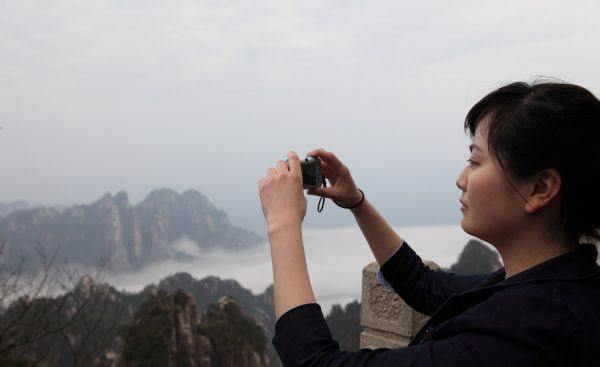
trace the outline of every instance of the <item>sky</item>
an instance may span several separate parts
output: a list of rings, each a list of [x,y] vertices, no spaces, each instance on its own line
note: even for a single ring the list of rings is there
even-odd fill
[[[358,185],[393,225],[456,224],[461,220],[455,179],[468,157],[468,138],[461,127],[468,109],[488,92],[509,82],[547,76],[582,85],[600,95],[600,31],[597,23],[600,1],[399,1],[179,0],[130,0],[108,1],[74,0],[0,0],[0,202],[23,200],[42,205],[91,203],[107,192],[127,191],[133,204],[143,200],[154,188],[197,189],[227,213],[234,224],[261,232],[265,228],[257,190],[259,178],[291,149],[302,155],[319,146],[335,152],[349,167]],[[316,214],[316,198],[309,199],[306,227],[352,226],[352,216],[327,201],[324,213]]]

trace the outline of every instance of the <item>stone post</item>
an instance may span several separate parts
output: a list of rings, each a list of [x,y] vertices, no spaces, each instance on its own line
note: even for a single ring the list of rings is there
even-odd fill
[[[427,321],[428,317],[415,311],[403,302],[395,292],[379,284],[376,279],[376,275],[379,270],[377,263],[370,263],[363,270],[361,312],[361,325],[363,329],[360,338],[360,348],[396,348],[405,347]],[[434,262],[424,261],[425,265],[433,269],[440,269]]]

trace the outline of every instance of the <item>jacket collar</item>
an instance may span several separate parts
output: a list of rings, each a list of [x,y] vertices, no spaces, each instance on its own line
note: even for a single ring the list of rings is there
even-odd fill
[[[513,276],[505,279],[505,269],[502,268],[491,274],[483,286],[510,285],[537,281],[550,280],[571,280],[592,277],[600,274],[600,268],[596,262],[598,255],[595,245],[591,244],[581,244],[576,250],[556,257],[546,261]]]

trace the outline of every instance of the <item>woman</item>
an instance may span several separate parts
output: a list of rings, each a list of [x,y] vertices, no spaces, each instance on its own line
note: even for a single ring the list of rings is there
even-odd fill
[[[347,167],[330,152],[321,149],[308,153],[321,159],[323,172],[332,187],[309,190],[308,194],[328,197],[340,206],[350,208],[388,282],[411,307],[432,317],[407,348],[345,352],[333,341],[311,288],[303,250],[301,227],[306,208],[298,157],[293,151],[288,154],[289,166],[281,160],[259,182],[260,197],[267,224],[273,265],[277,324],[273,342],[285,366],[595,366],[600,364],[600,273],[595,246],[580,240],[597,236],[596,229],[600,227],[600,101],[584,88],[568,84],[542,82],[533,84],[515,83],[502,87],[483,98],[468,113],[464,126],[472,138],[468,163],[457,179],[463,217],[460,225],[468,233],[492,244],[502,256],[504,268],[490,275],[460,276],[427,269],[407,243],[398,236],[356,186]]]

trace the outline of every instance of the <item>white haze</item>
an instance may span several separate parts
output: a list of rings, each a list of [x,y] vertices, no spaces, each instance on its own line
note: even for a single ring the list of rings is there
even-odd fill
[[[317,299],[327,314],[332,304],[337,303],[344,305],[355,300],[360,300],[362,275],[362,269],[374,259],[364,238],[357,227],[334,229],[310,229],[304,231],[304,243],[311,280]],[[272,282],[272,273],[268,243],[241,251],[230,251],[220,250],[201,252],[191,240],[179,240],[175,245],[177,249],[195,257],[194,261],[184,263],[169,261],[149,265],[139,272],[106,276],[106,281],[121,289],[133,292],[137,292],[147,285],[155,283],[167,276],[179,272],[187,272],[198,280],[212,275],[224,279],[235,279],[244,287],[249,289],[255,294],[262,293]],[[470,238],[458,225],[441,226],[400,227],[396,229],[403,239],[408,243],[425,259],[432,260],[442,267],[448,267],[456,261],[461,250]]]

